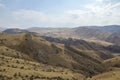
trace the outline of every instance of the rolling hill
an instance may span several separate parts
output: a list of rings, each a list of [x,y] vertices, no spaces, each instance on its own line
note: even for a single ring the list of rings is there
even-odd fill
[[[112,34],[113,33],[101,31],[99,30],[93,29],[82,27],[77,27],[75,28],[42,28],[44,29],[40,28],[32,28],[28,29],[28,31],[33,32],[39,33],[40,36],[48,36],[62,38],[74,38],[78,39],[93,38],[104,39],[108,37],[108,36]]]
[[[73,79],[77,79],[81,78],[81,80],[83,80],[84,76],[85,75],[83,75],[68,68],[68,69],[64,67],[58,66],[56,65],[58,64],[61,64],[64,63],[60,61],[64,61],[66,60],[62,58],[62,54],[61,56],[59,55],[63,53],[57,53],[56,51],[60,49],[58,48],[57,50],[57,47],[53,45],[53,50],[51,46],[52,43],[48,42],[41,38],[37,37],[33,36],[35,35],[24,33],[26,34],[11,34],[1,33],[0,36],[0,79],[7,80],[5,79],[14,80],[21,80],[25,79],[30,80],[37,79],[52,80],[56,79],[58,80]],[[52,64],[55,58],[57,60],[55,64],[57,64],[55,65],[53,64]],[[48,61],[50,60],[52,60],[48,63],[45,62]],[[45,60],[43,60],[44,58]],[[48,60],[46,60],[47,58]],[[12,70],[12,74],[11,72]]]
[[[35,64],[45,64],[51,66],[62,67],[60,68],[70,69],[68,70],[72,72],[70,74],[76,75],[78,74],[82,76],[83,76],[84,79],[86,75],[87,77],[92,76],[108,71],[107,70],[108,67],[110,67],[103,64],[102,63],[103,61],[114,57],[113,53],[115,52],[108,49],[102,45],[97,45],[87,42],[83,40],[69,39],[65,39],[59,40],[58,38],[57,42],[54,40],[53,39],[50,43],[49,41],[51,40],[46,39],[46,40],[41,37],[29,33],[17,34],[11,34],[1,33],[0,36],[0,45],[1,45],[0,49],[1,56],[4,56],[4,58],[15,58],[13,61],[19,59],[20,59],[21,62],[21,59],[26,60],[31,63],[31,62],[35,62]],[[36,74],[41,74],[37,72],[36,72]],[[73,76],[76,78],[77,78],[77,76]],[[25,65],[26,67],[29,65]],[[8,60],[9,63],[9,59]],[[24,62],[23,64],[25,64]],[[4,64],[3,66],[5,66]],[[18,65],[17,67],[19,67]],[[7,74],[9,74],[8,72]],[[24,74],[26,74],[25,72]],[[11,75],[13,75],[12,73]],[[29,73],[29,70],[28,71]],[[43,72],[44,74],[44,71]]]
[[[41,28],[35,27],[24,30],[22,29],[7,29],[3,31],[3,32],[11,34],[27,33],[31,33],[36,34],[40,36],[48,36],[56,38],[70,38],[79,39],[83,39],[89,41],[89,40],[92,41],[99,40],[99,41],[112,43],[116,45],[120,45],[119,38],[120,37],[119,34],[120,34],[119,31],[119,25],[111,25],[109,26],[102,26],[104,27],[100,26],[102,27],[94,26],[79,27],[73,28]]]
[[[119,38],[119,30],[120,32],[119,27],[119,25],[113,25],[109,26],[102,26],[104,27],[92,26],[81,27],[71,28],[40,28],[34,27],[36,28],[32,28],[26,29],[31,32],[35,32],[38,33],[39,36],[48,36],[56,38],[69,38],[80,39],[84,39],[88,41],[90,40],[92,41],[97,40],[101,41],[99,40],[115,44],[116,45],[120,45]]]
[[[11,29],[7,29],[3,31],[4,33],[13,34],[17,34],[24,33],[28,33],[28,31],[26,30],[21,29],[17,28],[9,28]]]
[[[100,30],[104,31],[111,32],[119,33],[120,31],[120,25],[109,25],[107,26],[90,26],[87,28],[97,29],[95,30]]]
[[[106,32],[104,31],[86,28],[80,27],[76,27],[78,28],[49,28],[36,28],[36,30],[32,29],[28,31],[27,30],[15,29],[8,29],[0,33],[0,57],[1,61],[0,63],[4,65],[0,65],[0,79],[15,79],[13,80],[19,79],[17,80],[25,79],[32,80],[36,79],[55,80],[53,79],[60,80],[94,80],[98,79],[105,80],[110,79],[112,80],[117,79],[120,77],[117,75],[120,71],[119,70],[119,57],[120,53],[119,38],[119,33]],[[10,73],[11,70],[14,70],[13,73]],[[26,75],[29,73],[31,75]],[[112,75],[113,77],[109,76]]]

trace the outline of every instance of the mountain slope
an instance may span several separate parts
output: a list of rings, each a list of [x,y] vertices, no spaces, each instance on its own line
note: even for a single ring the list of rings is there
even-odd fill
[[[91,77],[93,78],[87,79],[90,80],[98,80],[96,79],[101,80],[119,80],[120,78],[119,73],[120,75],[120,57],[118,56],[115,57],[104,61],[103,64],[107,65],[108,69],[108,71],[104,73]]]
[[[80,39],[81,38],[82,39],[87,38],[91,38],[106,39],[109,35],[113,34],[109,32],[106,32],[94,29],[91,29],[83,27],[77,27],[75,28],[34,28],[28,29],[28,31],[35,32],[39,33],[40,36],[49,36],[53,37],[66,38],[73,38]]]
[[[0,80],[37,80],[35,79],[40,80],[64,80],[68,79],[70,80],[74,79],[79,80],[77,79],[82,80],[84,79],[84,76],[83,75],[79,73],[79,74],[75,72],[68,69],[54,66],[52,66],[40,63],[34,61],[24,60],[26,59],[21,59],[13,57],[10,57],[3,55],[0,54]]]
[[[70,44],[71,45],[62,44],[52,43],[45,40],[41,38],[27,33],[28,34],[16,34],[18,35],[12,34],[14,35],[6,34],[1,34],[1,39],[2,37],[3,41],[1,45],[5,45],[5,46],[20,52],[25,54],[26,55],[27,55],[34,60],[39,61],[37,62],[42,62],[46,64],[52,65],[59,66],[67,68],[74,70],[78,70],[81,73],[85,75],[93,75],[98,73],[104,70],[103,65],[101,65],[101,61],[105,59],[105,58],[102,57],[102,55],[107,56],[112,54],[106,54],[103,52],[97,50],[87,43],[88,42],[82,41],[82,42],[80,41],[81,45],[80,43],[78,46]],[[87,52],[91,51],[96,56],[92,56]],[[87,67],[88,65],[89,67],[89,68]],[[94,65],[95,67],[92,66]],[[82,51],[83,50],[85,51]]]
[[[82,78],[81,80],[86,77],[95,76],[95,75],[103,73],[109,71],[111,71],[107,69],[111,66],[106,66],[106,64],[103,64],[103,62],[109,59],[111,59],[115,56],[112,54],[116,51],[111,51],[108,47],[110,46],[105,46],[97,44],[90,43],[83,40],[68,38],[70,39],[63,39],[51,38],[53,39],[48,40],[49,38],[45,40],[45,38],[34,35],[29,33],[17,34],[11,34],[1,33],[0,36],[0,56],[4,56],[6,58],[16,58],[12,60],[14,61],[13,62],[8,59],[7,63],[8,62],[13,63],[18,59],[20,59],[19,61],[24,64],[25,68],[23,68],[28,72],[21,74],[23,75],[29,73],[32,75],[35,73],[35,76],[41,75],[40,78],[46,76],[50,78],[51,77],[58,77],[58,75],[62,75],[60,77],[62,76],[62,78],[66,79],[66,75],[65,77],[64,73],[67,73],[63,71],[63,75],[60,74],[58,70],[58,72],[52,72],[53,75],[46,75],[48,74],[44,71],[41,71],[42,70],[37,67],[36,66],[35,72],[33,69],[34,65],[32,64],[28,65],[21,60],[26,60],[31,62],[28,63],[35,62],[35,64],[39,64],[42,65],[43,63],[52,67],[53,70],[54,65],[59,71],[59,67],[65,70],[67,69],[65,68],[69,69],[70,73],[68,75],[71,80],[74,80],[71,78],[75,77],[74,78],[79,80],[78,76],[82,76]],[[16,71],[13,73],[24,71],[18,68],[21,66],[23,70],[22,64],[18,66],[16,64],[8,64],[11,66],[14,65],[13,68],[7,69],[10,67],[8,66],[7,68],[6,65],[5,60],[3,60],[4,64],[0,69],[3,70],[5,66],[8,75],[14,75],[9,73],[9,70],[14,70]],[[31,67],[31,69],[30,70],[26,70],[30,65]],[[114,46],[111,47],[114,49]],[[44,68],[42,67],[42,69],[46,69]],[[120,53],[119,50],[118,53]],[[17,66],[17,70],[16,67],[16,65]],[[36,71],[37,68],[38,71]],[[40,70],[41,73],[39,73]],[[6,76],[8,77],[7,74]],[[73,75],[75,76],[70,76]],[[51,40],[51,42],[49,41]],[[15,65],[15,69],[14,68]],[[31,72],[32,70],[33,72]],[[6,74],[5,72],[4,74]]]
[[[62,80],[67,79],[77,79],[81,78],[81,80],[83,80],[84,76],[81,74],[73,71],[69,69],[64,68],[59,66],[54,66],[51,64],[53,66],[51,66],[46,63],[46,66],[45,64],[42,64],[46,62],[42,61],[42,56],[35,56],[37,51],[39,49],[41,50],[41,52],[46,51],[45,48],[46,47],[51,44],[43,39],[41,38],[37,38],[33,36],[30,34],[6,34],[2,33],[1,35],[0,33],[0,79],[2,79],[7,80],[5,79],[14,80],[12,79],[17,80],[26,79],[30,80],[35,79],[43,79],[47,80],[54,79],[58,79]],[[53,54],[57,54],[57,52],[55,52],[49,49],[49,47],[48,46],[48,51],[44,54],[43,55],[44,56],[47,58],[48,55],[44,55],[46,54],[50,54],[52,57],[52,53]],[[41,43],[38,44],[41,46],[43,47],[37,47],[35,43],[39,42],[39,39]],[[35,42],[31,43],[29,42],[32,42],[32,37]],[[32,47],[36,50],[31,49],[33,50],[32,52],[30,48]],[[54,56],[50,59],[54,60],[52,58],[57,58],[53,55]],[[38,48],[37,50],[35,48]],[[59,56],[56,57],[59,58]],[[53,63],[53,62],[54,61],[50,62]],[[45,41],[45,42],[44,44],[44,40]],[[55,45],[54,48],[55,50]],[[26,51],[29,50],[30,50],[30,51]],[[61,57],[60,59],[62,59]],[[49,58],[48,60],[50,60]],[[58,61],[60,61],[59,59]],[[12,74],[11,72],[12,70]],[[42,42],[43,41],[43,44]],[[22,46],[24,47],[21,47]],[[49,52],[50,51],[52,52]]]
[[[84,38],[89,39],[90,38],[94,38],[102,40],[106,39],[110,34],[111,36],[111,33],[110,32],[106,32],[98,30],[86,28],[82,27],[77,27],[79,28],[74,28],[73,32],[76,34],[73,34],[79,36],[77,37],[82,37],[84,40]]]
[[[57,38],[67,38],[82,39],[87,40],[87,39],[92,41],[94,40],[105,41],[116,45],[120,45],[119,38],[119,26],[115,25],[117,26],[112,25],[114,26],[106,26],[105,25],[105,30],[101,30],[104,29],[104,27],[98,27],[94,26],[90,27],[84,27],[68,28],[32,28],[27,30],[33,32],[39,33],[37,34],[40,36],[47,36]],[[108,30],[114,30],[112,31],[106,31]],[[115,26],[115,30],[114,28]],[[115,33],[116,32],[118,33]]]
[[[120,33],[115,33],[111,34],[107,39],[106,37],[106,41],[111,42],[117,45],[120,45]]]
[[[7,29],[2,32],[10,34],[15,34],[26,33],[29,31],[25,30],[24,30],[16,28],[10,28],[12,29]]]
[[[110,32],[118,32],[119,34],[120,30],[120,25],[110,25],[106,26],[91,26],[87,27],[90,28],[100,30]]]

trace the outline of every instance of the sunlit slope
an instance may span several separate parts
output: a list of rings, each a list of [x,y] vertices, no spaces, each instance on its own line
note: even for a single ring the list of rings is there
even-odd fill
[[[47,65],[40,63],[34,62],[22,59],[12,57],[8,57],[3,55],[0,55],[0,80],[37,80],[35,79],[44,80],[50,80],[55,79],[60,80],[58,79],[63,80],[69,79],[70,80],[76,79],[83,80],[84,76],[83,75],[79,73],[79,74],[68,69],[63,68],[54,66],[52,66],[45,64]]]
[[[74,42],[75,41],[64,40],[66,41],[62,43],[50,42],[42,38],[35,35],[29,33],[17,34],[8,34],[2,33],[1,35],[0,33],[1,38],[0,36],[1,41],[0,46],[1,44],[1,49],[4,48],[9,48],[9,51],[3,52],[7,54],[4,56],[15,57],[22,59],[39,62],[42,63],[49,65],[61,67],[67,68],[74,71],[84,75],[87,76],[92,76],[100,73],[106,71],[105,65],[101,63],[105,60],[113,57],[112,52],[106,49],[103,48],[105,47],[100,48],[102,47],[92,45],[89,43],[83,40],[78,40]],[[73,45],[76,44],[78,45]]]

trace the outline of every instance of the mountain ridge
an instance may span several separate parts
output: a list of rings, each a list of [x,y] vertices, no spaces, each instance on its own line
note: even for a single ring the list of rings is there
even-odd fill
[[[105,46],[97,44],[90,43],[86,41],[78,39],[71,39],[73,38],[65,39],[60,38],[56,39],[52,38],[51,41],[40,36],[29,33],[12,34],[4,33],[0,33],[0,55],[6,57],[11,57],[17,59],[21,59],[38,63],[39,64],[45,64],[50,66],[53,67],[60,67],[66,70],[66,69],[70,69],[68,70],[73,71],[72,74],[74,78],[79,80],[80,78],[77,77],[77,74],[79,74],[79,76],[83,76],[81,80],[86,79],[89,77],[95,76],[100,74],[103,73],[110,71],[110,68],[113,66],[106,66],[103,62],[106,60],[114,58],[115,56],[114,54],[116,51],[116,48],[113,46],[110,47],[113,49],[115,49],[115,50],[111,51],[113,50],[109,49],[109,46]],[[12,65],[14,70],[17,69],[16,64],[14,67],[12,63]],[[9,66],[7,66],[6,71],[6,72],[9,71],[7,68],[11,67]],[[120,47],[117,47],[118,51],[118,53],[120,53],[119,49]],[[62,75],[64,79],[63,80],[66,78],[64,75]],[[11,62],[13,60],[8,60],[8,62]],[[19,67],[22,69],[24,69],[24,67]],[[69,77],[72,80],[73,80],[70,75]],[[116,65],[119,65],[119,63],[116,63]],[[39,68],[37,66],[35,70]],[[3,65],[3,67],[6,66],[6,65]],[[46,71],[42,71],[42,73]],[[51,72],[49,73],[53,73],[55,72]],[[41,76],[45,76],[45,73],[44,75]],[[1,56],[0,59],[2,59]],[[19,63],[18,61],[17,65]],[[32,66],[34,66],[33,63]],[[63,73],[65,73],[64,70]],[[4,60],[3,61],[5,64]],[[41,68],[44,69],[46,68]],[[37,77],[40,78],[42,77]],[[48,80],[50,79],[45,79]],[[26,64],[25,66],[27,66]],[[58,69],[60,68],[56,68]],[[112,69],[114,69],[113,67]],[[19,71],[21,71],[20,69]],[[36,75],[35,73],[34,75]],[[46,76],[48,76],[47,74]],[[38,75],[38,72],[37,73]],[[71,72],[70,73],[71,75]]]
[[[68,28],[37,28],[39,27],[35,28],[30,28],[25,30],[23,29],[14,29],[14,28],[12,29],[8,29],[2,32],[10,33],[14,34],[16,33],[20,34],[19,33],[29,32],[35,34],[39,36],[48,36],[56,38],[68,38],[83,39],[90,39],[92,41],[96,40],[94,39],[104,41],[115,44],[116,45],[120,45],[119,38],[119,32],[115,33],[117,32],[109,31],[105,31],[100,29],[96,29],[95,30],[96,26],[92,27],[84,27]],[[115,26],[117,28],[116,26],[120,26],[118,25],[112,25],[105,27],[108,28],[112,26],[113,27]],[[114,38],[116,38],[116,41],[114,41]],[[114,29],[117,30],[119,31],[119,29]],[[101,28],[103,27],[98,27]]]

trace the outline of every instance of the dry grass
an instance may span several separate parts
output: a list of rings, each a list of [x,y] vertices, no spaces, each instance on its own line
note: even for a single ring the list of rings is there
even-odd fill
[[[79,46],[66,46],[63,44],[52,43],[45,40],[41,38],[34,35],[24,34],[2,34],[1,32],[0,37],[0,41],[1,39],[0,46],[0,79],[7,80],[41,80],[83,80],[88,79],[93,80],[97,79],[106,80],[115,80],[119,79],[118,73],[119,75],[120,71],[118,68],[117,70],[112,67],[120,62],[120,57],[118,57],[106,60],[103,62],[104,59],[101,56],[103,53],[105,57],[107,53],[108,55],[107,51],[103,51],[91,49],[89,45],[85,44],[84,43]],[[114,69],[113,71],[105,71],[104,70],[104,66],[105,64],[109,66],[106,67]],[[85,78],[82,74],[86,75],[87,76],[92,76],[94,77],[91,78]],[[104,72],[105,73],[101,73],[101,71],[104,71]],[[93,76],[94,75],[97,74],[99,75]],[[103,64],[100,63],[104,62],[103,63]],[[47,64],[42,64],[45,63]],[[114,72],[114,76],[113,74]]]
[[[93,77],[88,79],[89,80],[120,80],[120,69],[118,69],[120,68],[116,69],[112,71],[106,72]]]
[[[72,80],[74,78],[78,80],[80,77],[81,79],[81,80],[85,77],[84,76],[80,74],[73,72],[71,70],[59,67],[46,65],[41,63],[34,62],[21,59],[11,57],[7,57],[3,55],[0,55],[0,79],[2,80],[3,78],[3,80],[7,79],[12,80],[30,80],[31,76],[33,76],[33,80],[37,79],[41,79],[50,80],[50,79],[54,80],[54,79],[51,78],[56,78],[55,80],[57,79],[58,78],[62,78],[59,80],[68,80],[66,79]]]
[[[106,41],[105,41],[93,38],[91,39],[83,39],[88,42],[92,42],[98,44],[105,46],[109,46],[114,44]]]

